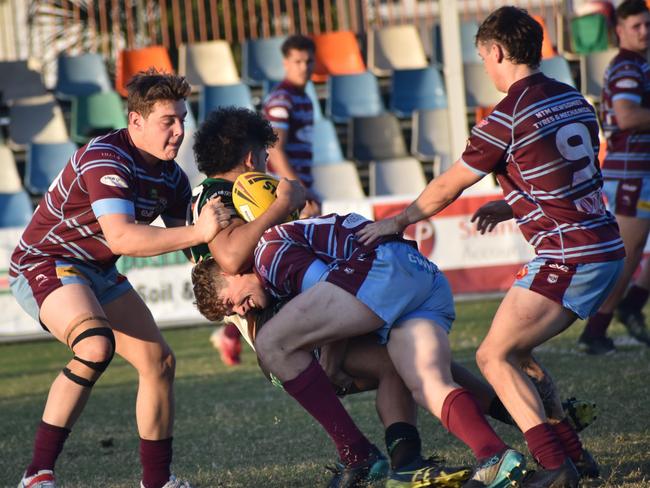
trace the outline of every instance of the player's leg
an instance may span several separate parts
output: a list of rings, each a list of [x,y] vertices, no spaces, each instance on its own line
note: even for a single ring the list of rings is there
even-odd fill
[[[351,470],[374,463],[376,450],[356,426],[336,395],[324,371],[310,353],[317,346],[352,336],[362,335],[380,327],[383,321],[352,295],[330,283],[319,283],[289,302],[259,330],[255,339],[255,347],[264,366],[283,382],[284,390],[295,398],[323,427],[335,444],[343,465]]]
[[[490,383],[524,434],[533,457],[547,470],[564,470],[570,479],[572,466],[567,466],[565,450],[567,443],[562,441],[547,420],[541,398],[531,380],[524,371],[532,361],[531,350],[566,329],[576,318],[575,314],[556,302],[531,290],[517,286],[510,289],[499,308],[486,337],[477,351],[477,361],[483,374]],[[582,447],[577,439],[577,444],[571,446],[579,457]],[[568,480],[568,486],[572,485],[575,481]],[[571,442],[576,443],[576,435]]]
[[[57,287],[47,295],[40,308],[40,320],[57,339],[68,346],[71,350],[73,357],[53,382],[48,395],[41,422],[36,433],[32,460],[25,473],[24,486],[29,486],[29,478],[33,476],[40,477],[46,476],[46,472],[54,470],[56,460],[70,431],[84,408],[93,386],[112,359],[115,347],[113,333],[102,309],[89,286],[79,283],[75,283]],[[49,282],[56,281],[56,272],[47,275]]]
[[[446,330],[431,320],[422,318],[412,318],[401,323],[392,329],[387,347],[391,358],[397,370],[412,393],[417,403],[439,418],[447,430],[467,445],[472,451],[477,460],[477,468],[474,476],[477,486],[491,486],[523,479],[525,461],[524,456],[509,448],[498,436],[486,420],[481,408],[470,392],[454,382],[451,372],[451,350]]]
[[[171,479],[170,467],[172,455],[172,441],[174,414],[174,398],[173,385],[175,370],[175,359],[171,350],[162,336],[149,310],[136,292],[132,289],[117,298],[103,305],[115,333],[116,352],[133,366],[138,371],[138,388],[136,402],[136,418],[140,440],[140,457],[143,468],[142,484],[146,488],[161,488]]]

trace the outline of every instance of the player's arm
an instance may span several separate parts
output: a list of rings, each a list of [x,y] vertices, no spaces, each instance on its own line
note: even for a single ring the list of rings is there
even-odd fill
[[[617,124],[621,130],[650,130],[650,109],[642,107],[639,103],[627,98],[615,98],[612,103],[613,108],[615,115]]]
[[[230,219],[230,213],[223,205],[219,199],[214,199],[205,205],[195,225],[171,228],[164,228],[147,225],[137,224],[132,213],[106,213],[98,216],[98,220],[109,247],[114,254],[138,257],[153,256],[186,248],[211,241],[221,228],[227,227]]]
[[[411,203],[407,208],[395,216],[367,225],[357,235],[362,243],[369,244],[382,236],[400,233],[409,225],[438,213],[458,198],[462,191],[480,180],[484,176],[472,170],[461,160],[459,160],[444,173],[430,182],[416,200]]]
[[[283,178],[278,185],[276,192],[276,199],[265,212],[253,221],[248,223],[237,217],[233,218],[230,226],[217,234],[215,238],[210,241],[208,245],[211,254],[223,271],[228,274],[238,274],[248,270],[252,267],[254,250],[265,231],[271,227],[286,221],[290,214],[304,205],[305,191],[298,181],[290,181]]]

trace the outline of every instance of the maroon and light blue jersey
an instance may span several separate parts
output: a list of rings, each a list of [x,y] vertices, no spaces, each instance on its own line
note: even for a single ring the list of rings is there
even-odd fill
[[[643,108],[650,109],[650,66],[644,57],[632,51],[621,49],[610,63],[605,73],[601,111],[601,120],[607,140],[608,148],[602,171],[604,178],[613,179],[625,179],[646,178],[650,177],[650,131],[628,130],[619,129],[612,103],[617,100],[628,100]]]
[[[493,112],[474,127],[461,160],[472,170],[481,176],[494,172],[523,235],[535,249],[538,256],[563,262],[576,263],[599,262],[619,259],[624,256],[624,249],[614,217],[606,210],[602,196],[602,178],[597,157],[599,146],[597,118],[593,109],[579,92],[569,86],[537,73],[511,84],[506,97],[495,107]]]
[[[96,265],[104,269],[112,266],[119,257],[111,252],[97,219],[105,214],[125,214],[133,217],[137,223],[149,224],[160,215],[176,219],[185,219],[186,210],[191,198],[191,190],[187,176],[174,161],[162,161],[154,165],[147,164],[129,137],[127,128],[94,139],[76,151],[48,191],[43,197],[11,258],[10,275],[15,276],[44,258],[67,258]]]
[[[311,169],[312,161],[313,103],[304,90],[293,85],[285,80],[278,85],[268,96],[264,102],[263,112],[265,117],[274,128],[284,130],[288,133],[284,148],[290,164],[304,185],[310,188],[313,181]],[[268,169],[271,173],[275,171],[270,161]]]
[[[305,276],[313,262],[318,260],[325,264],[330,270],[327,280],[353,293],[362,285],[373,265],[376,247],[381,244],[389,241],[412,242],[396,236],[381,239],[368,247],[361,244],[354,235],[371,221],[357,214],[340,215],[330,214],[321,217],[294,221],[273,227],[265,232],[255,250],[254,270],[272,296],[278,299],[292,298],[302,291]]]

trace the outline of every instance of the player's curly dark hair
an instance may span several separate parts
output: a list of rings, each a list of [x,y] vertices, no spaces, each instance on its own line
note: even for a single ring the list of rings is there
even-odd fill
[[[634,15],[638,15],[649,11],[648,7],[645,0],[625,0],[619,4],[615,11],[615,16],[617,21],[622,21],[629,17]]]
[[[475,42],[477,46],[481,43],[487,43],[494,41],[501,45],[506,51],[507,59],[516,64],[523,64],[535,69],[540,65],[543,34],[543,30],[540,24],[528,14],[526,10],[510,6],[504,6],[491,13],[481,24],[476,35]]]
[[[221,321],[228,312],[226,305],[223,301],[218,298],[220,292],[227,284],[226,279],[221,269],[214,259],[210,257],[202,260],[192,268],[191,277],[195,299],[195,304],[202,315],[207,319],[211,321]]]
[[[230,171],[242,162],[249,151],[270,147],[277,141],[277,137],[269,123],[260,114],[245,108],[229,106],[219,108],[211,112],[196,132],[193,148],[197,166],[200,171],[208,176],[218,175]]]

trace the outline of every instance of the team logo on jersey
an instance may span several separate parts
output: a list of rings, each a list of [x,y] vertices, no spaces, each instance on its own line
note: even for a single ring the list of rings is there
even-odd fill
[[[558,275],[554,273],[550,273],[547,278],[547,282],[551,284],[556,284],[559,278],[559,276]]]
[[[350,213],[345,219],[342,224],[343,228],[349,229],[354,228],[358,226],[362,223],[368,221],[368,219],[360,215],[355,213]]]
[[[100,182],[105,185],[108,186],[122,188],[128,188],[127,182],[120,176],[113,174],[105,175],[100,178]]]
[[[628,78],[623,78],[625,79],[618,80],[614,85],[618,88],[623,88],[628,89],[635,88],[639,86],[639,84],[636,80]]]
[[[273,118],[284,119],[288,119],[289,117],[289,113],[287,109],[288,108],[282,107],[271,107],[268,112],[269,116]]]
[[[516,279],[519,280],[524,278],[528,273],[528,267],[529,266],[525,265],[521,268],[520,268],[516,275]]]

